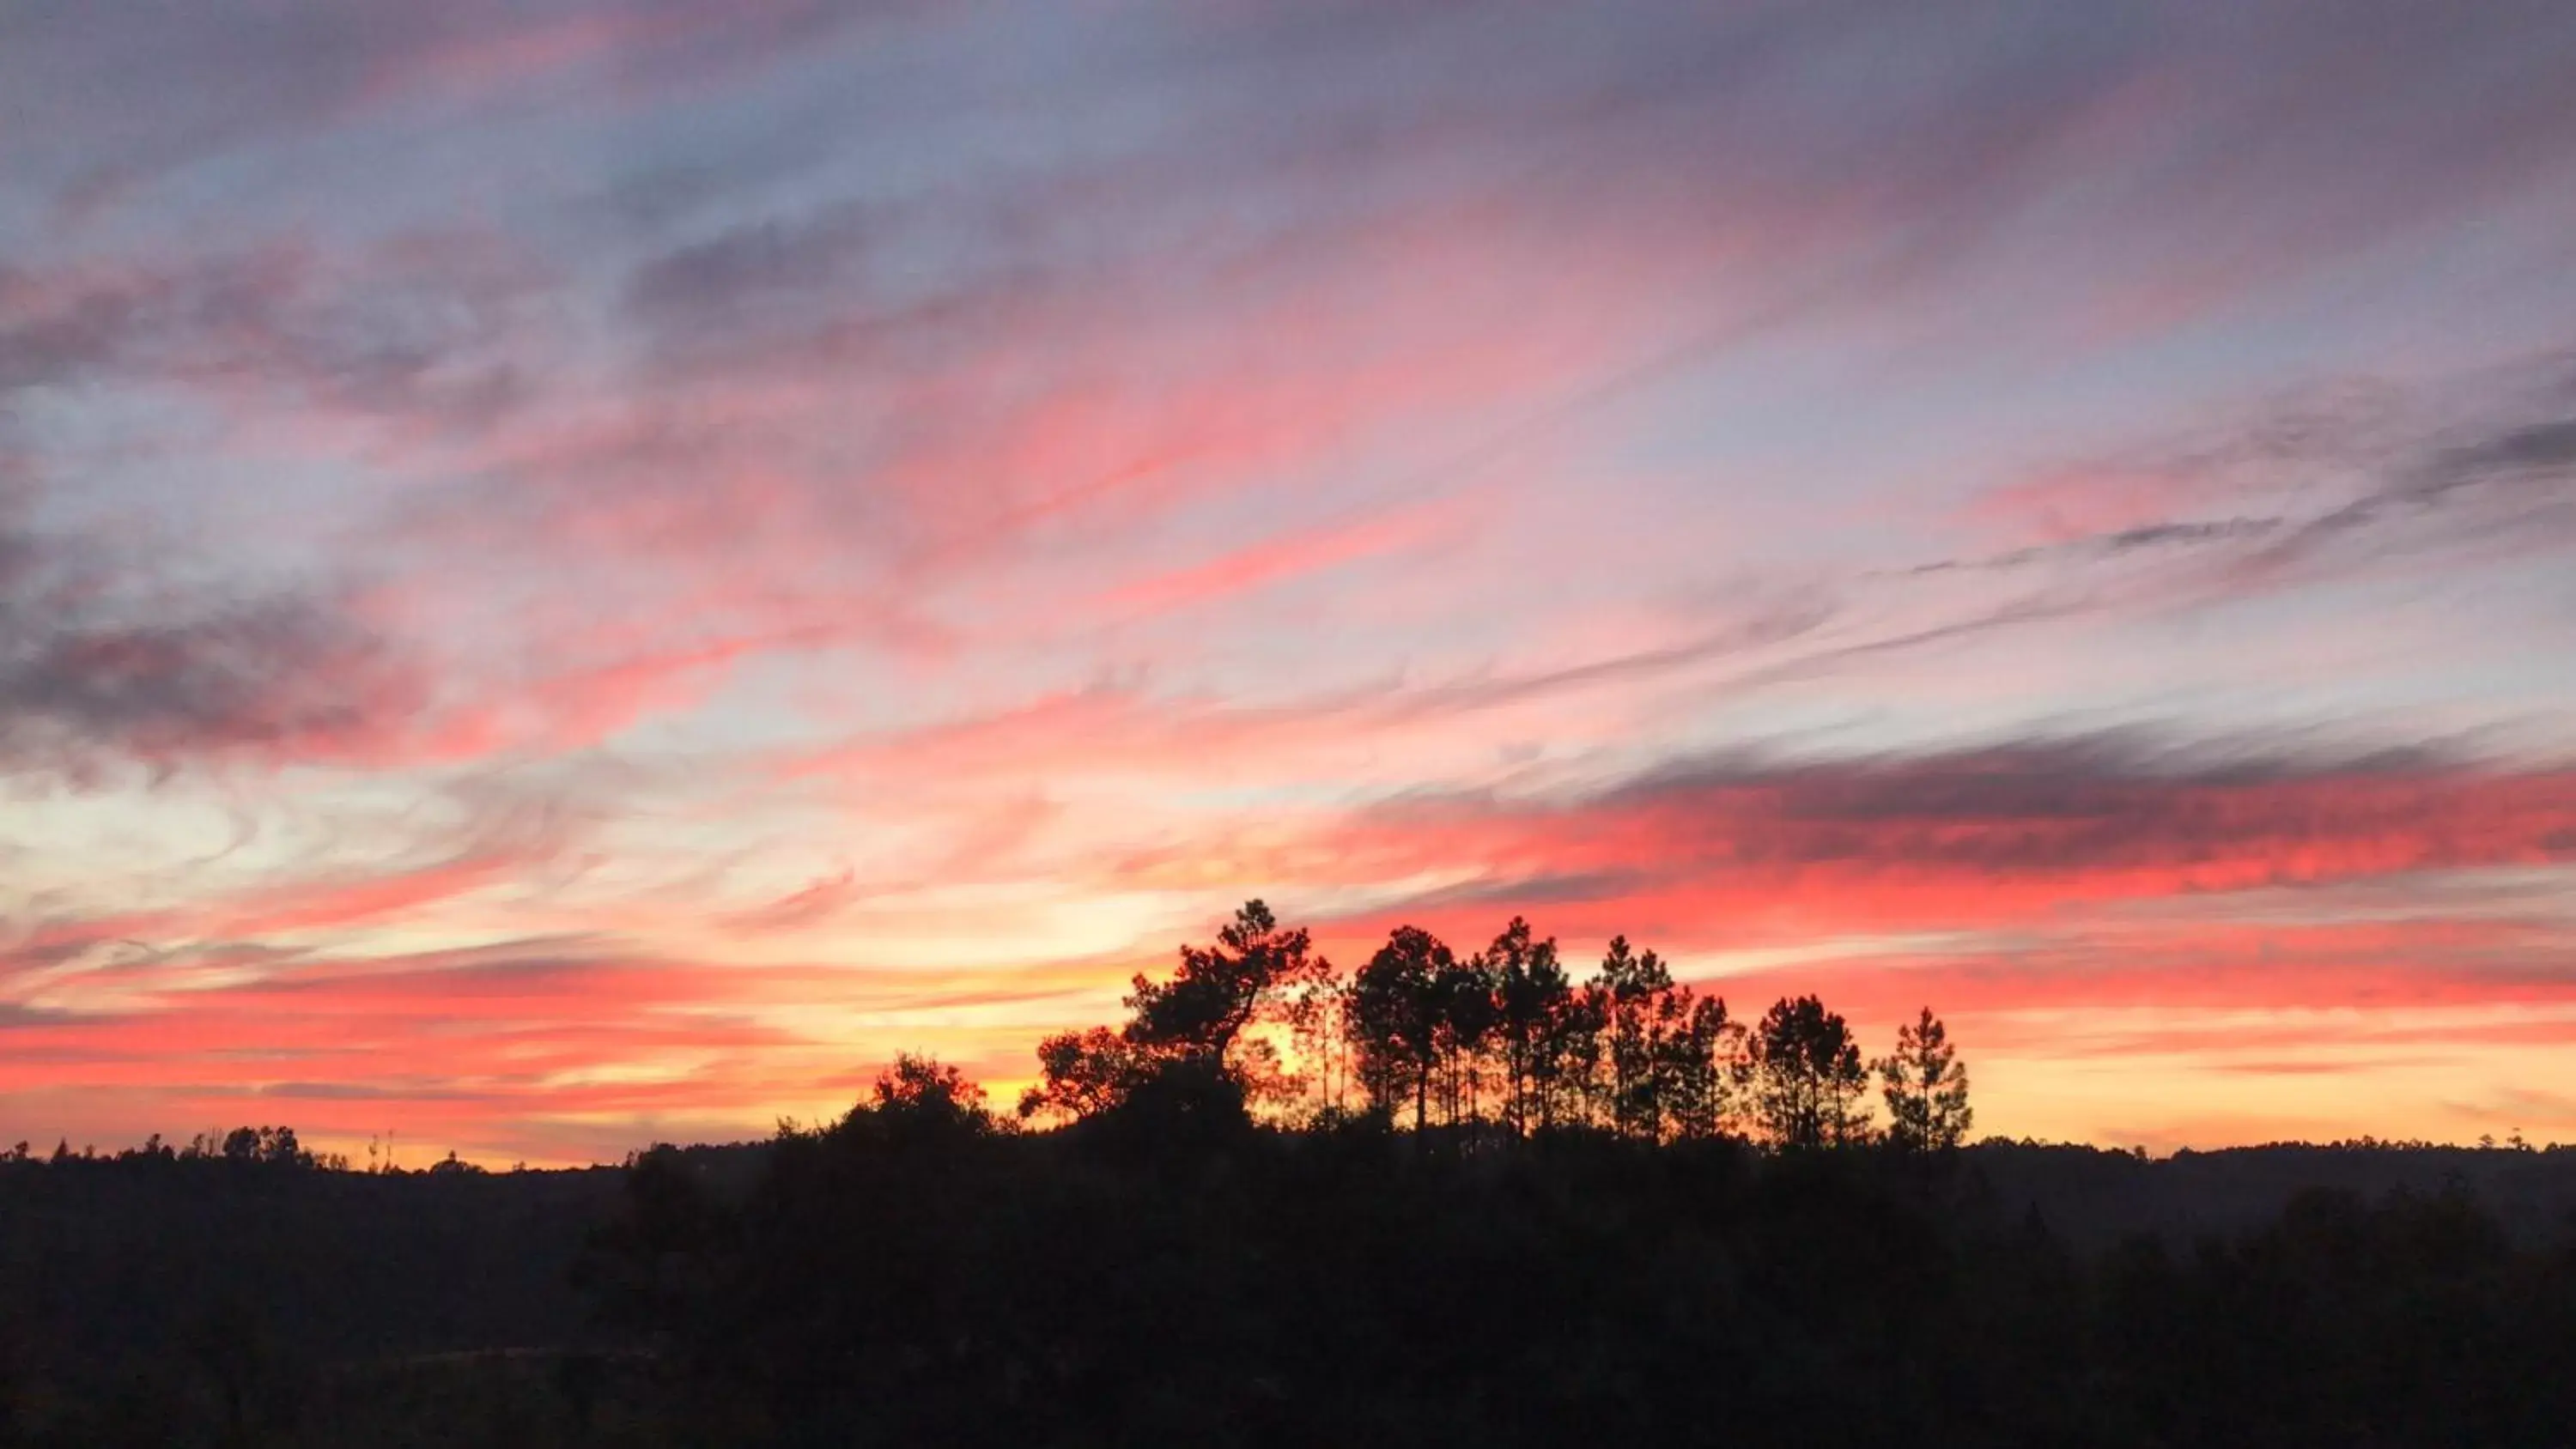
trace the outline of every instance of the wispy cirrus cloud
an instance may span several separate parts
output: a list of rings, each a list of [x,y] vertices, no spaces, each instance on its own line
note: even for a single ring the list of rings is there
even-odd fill
[[[153,567],[148,559],[121,559],[97,540],[53,536],[29,526],[0,494],[0,774],[39,772],[80,782],[134,763],[159,772],[198,762],[244,759],[266,762],[373,755],[400,737],[429,687],[396,650],[329,597],[290,592],[252,599],[169,597],[140,587]]]
[[[405,104],[456,106],[546,94],[560,105],[568,82],[605,83],[621,94],[735,78],[857,23],[895,18],[913,7],[789,3],[748,18],[703,0],[663,0],[623,7],[476,2],[432,9],[380,3],[246,13],[200,7],[163,14],[84,10],[10,19],[0,81],[21,103],[4,156],[79,212],[119,199],[187,167],[246,148],[287,144],[364,125]]]
[[[388,238],[354,255],[335,254],[299,237],[275,238],[220,254],[182,252],[84,258],[33,266],[0,267],[0,398],[139,385],[179,387],[250,413],[282,405],[405,425],[427,434],[484,427],[525,400],[533,380],[511,348],[512,334],[550,286],[541,261],[494,236],[424,230]]]
[[[1434,796],[1386,801],[1285,834],[1241,864],[1246,880],[1276,880],[1316,894],[1370,892],[1392,882],[1425,881],[1423,907],[1490,915],[1521,904],[1591,935],[1626,930],[1720,947],[1907,932],[2009,929],[2025,923],[2073,920],[2106,905],[2505,866],[2559,867],[2576,857],[2576,777],[2563,770],[2486,766],[2431,754],[2339,755],[2217,745],[2171,751],[2128,735],[2020,741],[1950,754],[1869,759],[1727,758],[1668,767],[1604,789],[1551,796]],[[1149,852],[1119,862],[1120,875],[1146,881],[1188,865],[1185,852]]]
[[[2576,516],[2576,354],[2559,351],[2406,388],[2358,385],[2324,397],[2292,395],[2245,423],[2133,458],[2076,465],[1990,490],[1976,502],[1973,515],[2009,530],[2040,532],[2046,540],[1982,558],[1940,561],[1921,570],[2024,568],[2154,550],[2196,551],[2226,556],[2227,576],[2248,587],[2281,586],[2301,570],[2363,570],[2391,556],[2445,548],[2536,554],[2566,547]]]

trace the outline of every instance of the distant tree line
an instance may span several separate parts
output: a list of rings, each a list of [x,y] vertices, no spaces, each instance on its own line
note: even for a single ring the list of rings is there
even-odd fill
[[[344,1153],[311,1151],[302,1144],[293,1126],[241,1126],[228,1131],[218,1130],[195,1134],[184,1145],[152,1133],[142,1144],[102,1153],[92,1144],[75,1153],[67,1139],[59,1140],[50,1153],[39,1153],[24,1139],[0,1153],[0,1167],[21,1165],[146,1167],[158,1164],[218,1164],[274,1170],[346,1173],[358,1170]],[[369,1145],[367,1175],[402,1175],[406,1170],[397,1165],[381,1137]],[[439,1175],[483,1173],[485,1169],[452,1151],[420,1170]]]
[[[1463,956],[1427,930],[1401,925],[1348,979],[1314,949],[1309,931],[1283,927],[1261,900],[1245,904],[1210,947],[1184,946],[1170,979],[1133,978],[1126,1024],[1050,1035],[1037,1048],[1041,1079],[1018,1103],[1021,1117],[1076,1121],[1106,1113],[1141,1093],[1193,1093],[1282,1111],[1325,1126],[1364,1113],[1416,1130],[1493,1128],[1514,1136],[1578,1127],[1654,1143],[1746,1135],[1786,1150],[1848,1146],[1879,1139],[1909,1154],[1956,1148],[1973,1125],[1968,1076],[1942,1022],[1927,1008],[1901,1029],[1893,1053],[1868,1061],[1846,1020],[1812,995],[1780,999],[1750,1028],[1732,1016],[1725,1000],[1676,982],[1662,957],[1615,937],[1590,978],[1577,982],[1556,945],[1515,916],[1485,948]],[[1874,1073],[1889,1117],[1879,1132],[1867,1099]]]
[[[102,1155],[93,1145],[74,1153],[67,1139],[59,1140],[49,1154],[37,1154],[24,1139],[0,1154],[0,1164],[46,1164],[105,1163],[144,1165],[159,1163],[222,1163],[275,1169],[345,1171],[351,1166],[343,1154],[313,1152],[302,1145],[292,1126],[241,1126],[228,1131],[218,1130],[195,1134],[183,1145],[154,1134],[138,1145]]]

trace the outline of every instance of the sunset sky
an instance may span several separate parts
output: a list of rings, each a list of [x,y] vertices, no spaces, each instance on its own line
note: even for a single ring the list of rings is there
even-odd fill
[[[278,1121],[327,1146],[568,1163],[838,1111],[897,1049],[931,1051],[1007,1091],[1044,1031],[1117,1019],[1123,984],[1258,895],[1351,965],[1399,921],[1477,946],[1519,912],[1585,967],[1622,931],[1746,1013],[1813,989],[1881,1049],[1921,1004],[1946,1016],[1973,1070],[1980,1131],[2167,1148],[2353,1135],[2576,1140],[2576,16],[2567,3],[1981,4],[951,3],[235,3],[0,8],[0,1140],[112,1144]]]

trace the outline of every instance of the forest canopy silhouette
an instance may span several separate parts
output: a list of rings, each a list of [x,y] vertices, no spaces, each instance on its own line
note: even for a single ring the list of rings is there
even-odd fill
[[[584,1270],[604,1307],[686,1368],[701,1413],[807,1443],[1398,1443],[2307,1444],[2354,1434],[2402,1443],[2553,1443],[2567,1421],[2576,1264],[2565,1232],[2516,1242],[2455,1178],[2426,1190],[2302,1192],[2238,1235],[2077,1245],[1995,1183],[2012,1145],[1969,1150],[1969,1075],[1942,1021],[1926,1007],[1875,1060],[1818,996],[1784,997],[1749,1024],[1622,938],[1582,980],[1519,918],[1470,954],[1407,925],[1345,977],[1257,900],[1162,977],[1133,980],[1125,1023],[1051,1036],[1038,1049],[1041,1078],[1006,1116],[954,1067],[906,1055],[837,1123],[781,1129],[756,1180],[729,1194],[685,1153],[659,1149],[637,1163],[623,1216],[595,1240]],[[2083,1154],[2142,1171],[2127,1153]]]
[[[1598,1442],[2064,1445],[2559,1444],[2576,1416],[2576,1151],[2362,1143],[2173,1156],[1967,1138],[1974,1121],[1961,1049],[1927,1006],[1875,1057],[1817,995],[1783,997],[1749,1023],[1623,938],[1581,977],[1520,918],[1469,953],[1405,926],[1347,975],[1255,900],[1161,976],[1133,980],[1123,1021],[1045,1039],[1036,1083],[1007,1111],[954,1065],[901,1054],[844,1116],[735,1146],[658,1146],[589,1172],[484,1172],[452,1155],[422,1171],[311,1152],[289,1127],[248,1127],[114,1152],[0,1153],[0,1441],[39,1444],[1555,1444]]]
[[[1858,1145],[1875,1139],[1868,1096],[1873,1071],[1882,1084],[1889,1145],[1914,1155],[1956,1149],[1974,1123],[1966,1069],[1929,1006],[1902,1030],[1891,1054],[1868,1061],[1847,1022],[1812,995],[1780,1000],[1752,1027],[1732,1018],[1725,1000],[1676,983],[1663,959],[1616,936],[1590,978],[1576,982],[1556,946],[1516,916],[1484,947],[1464,957],[1426,930],[1400,925],[1347,981],[1313,946],[1308,931],[1283,927],[1262,900],[1246,903],[1210,947],[1184,946],[1170,979],[1133,978],[1126,1024],[1049,1036],[1037,1048],[1042,1080],[1019,1100],[1021,1118],[1074,1122],[1114,1110],[1138,1095],[1192,1094],[1219,1111],[1266,1107],[1289,1120],[1335,1125],[1358,1113],[1427,1130],[1491,1127],[1519,1138],[1558,1128],[1590,1128],[1649,1143],[1748,1135],[1783,1150]]]

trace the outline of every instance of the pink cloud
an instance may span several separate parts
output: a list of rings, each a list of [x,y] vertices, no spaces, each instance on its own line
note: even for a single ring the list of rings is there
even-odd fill
[[[2450,768],[2142,770],[2074,748],[2042,747],[1877,764],[1719,768],[1658,778],[1569,803],[1466,798],[1396,802],[1335,819],[1312,819],[1233,847],[1225,858],[1237,878],[1284,892],[1368,891],[1406,880],[1437,882],[1490,913],[1519,907],[1576,921],[1581,932],[1677,933],[1696,943],[1799,940],[1845,933],[1990,928],[2073,917],[2115,903],[2373,879],[2473,867],[2558,865],[2576,858],[2576,776]],[[1206,883],[1184,851],[1143,853],[1112,863],[1108,877],[1130,887]]]
[[[1191,607],[1327,571],[1365,559],[1408,551],[1455,534],[1472,519],[1473,505],[1450,501],[1399,510],[1391,514],[1275,537],[1231,551],[1201,563],[1117,586],[1102,602],[1115,613],[1153,613]]]

